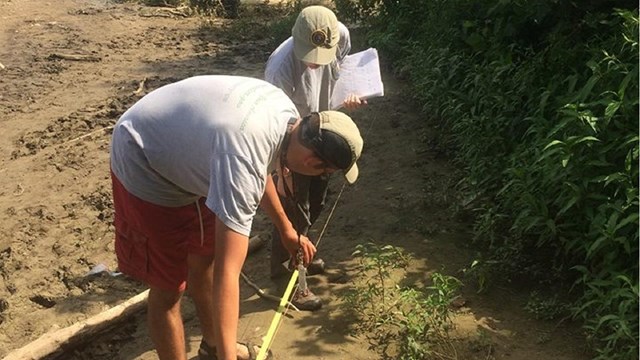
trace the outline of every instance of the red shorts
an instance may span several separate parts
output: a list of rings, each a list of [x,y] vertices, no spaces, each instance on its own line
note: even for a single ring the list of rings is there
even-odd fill
[[[215,216],[205,204],[205,198],[200,198],[199,202],[179,207],[166,207],[147,202],[129,193],[112,172],[112,185],[115,214],[115,247],[120,271],[149,285],[150,287],[168,291],[185,291],[188,272],[187,260],[188,254],[214,256]]]

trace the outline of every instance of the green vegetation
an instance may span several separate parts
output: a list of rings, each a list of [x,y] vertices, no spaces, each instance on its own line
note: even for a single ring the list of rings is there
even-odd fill
[[[553,320],[565,315],[567,308],[566,304],[562,303],[558,298],[559,298],[557,294],[552,296],[541,296],[538,291],[532,292],[529,300],[525,306],[525,310],[532,314],[536,319]]]
[[[474,272],[484,281],[508,274],[507,280],[552,286],[556,292],[571,289],[561,296],[572,299],[571,315],[583,323],[597,359],[632,359],[638,357],[638,122],[638,2],[591,0],[577,3],[559,0],[524,1],[508,0],[473,2],[457,0],[336,0],[340,18],[361,21],[370,27],[368,38],[387,58],[391,57],[397,72],[411,81],[416,101],[440,133],[439,145],[453,156],[463,173],[459,186],[465,207],[475,214],[475,241],[487,249],[485,257],[474,264]],[[534,300],[529,308],[543,316],[554,315],[553,301]]]
[[[370,243],[363,245],[358,245],[353,255],[359,259],[359,279],[353,283],[359,284],[345,296],[344,308],[358,319],[356,323],[359,331],[363,331],[376,349],[380,349],[385,357],[402,360],[423,359],[427,358],[440,359],[455,358],[455,350],[449,337],[451,322],[449,309],[452,301],[456,298],[458,289],[461,284],[457,279],[436,272],[430,275],[430,286],[400,286],[410,259],[401,249],[390,245],[378,245]]]

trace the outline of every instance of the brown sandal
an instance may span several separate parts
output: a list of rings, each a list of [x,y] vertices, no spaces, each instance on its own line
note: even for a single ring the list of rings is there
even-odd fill
[[[257,355],[256,348],[260,349],[260,347],[254,344],[249,342],[244,343],[242,342],[237,343],[239,344],[246,347],[248,351],[249,355],[249,359],[247,360],[255,360],[257,359]],[[265,360],[271,360],[273,359],[273,355],[271,351],[272,350],[268,350]]]
[[[207,344],[203,339],[201,342],[200,347],[198,351],[198,359],[201,360],[218,360],[217,358],[216,351],[215,347],[212,347]]]
[[[216,349],[217,348],[209,346],[203,339],[198,350],[198,360],[217,360]],[[243,343],[242,341],[237,343],[245,347],[246,347],[249,355],[249,360],[256,360],[257,358],[256,348],[260,347],[249,342]],[[273,360],[273,355],[271,350],[269,350],[265,360]]]

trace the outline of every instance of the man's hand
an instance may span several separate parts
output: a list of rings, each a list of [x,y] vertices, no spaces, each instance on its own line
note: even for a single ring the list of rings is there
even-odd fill
[[[362,106],[367,104],[366,100],[360,98],[354,94],[350,94],[344,101],[343,103],[343,107],[349,110],[353,110],[361,107]]]
[[[261,202],[261,205],[265,210],[280,233],[281,240],[284,246],[291,255],[293,259],[297,259],[296,255],[299,249],[302,249],[304,266],[310,264],[316,253],[316,248],[307,236],[301,235],[298,241],[298,235],[288,218],[282,206],[272,177],[268,175],[266,183],[265,193]]]
[[[304,265],[305,267],[309,265],[315,256],[317,250],[314,244],[310,240],[307,236],[301,235],[298,242],[298,235],[294,230],[285,234],[281,234],[281,240],[285,248],[287,249],[291,256],[294,266],[297,266],[297,256],[298,249],[302,249]]]

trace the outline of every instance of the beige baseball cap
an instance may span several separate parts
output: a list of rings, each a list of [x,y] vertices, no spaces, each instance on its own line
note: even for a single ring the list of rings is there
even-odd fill
[[[357,179],[359,174],[359,170],[356,163],[360,156],[363,148],[363,140],[357,126],[349,116],[339,111],[324,111],[317,113],[317,121],[311,120],[314,117],[306,117],[302,124],[302,128],[301,133],[303,144],[313,149],[317,156],[321,158],[335,168],[343,170],[345,178],[349,184],[353,184]]]
[[[298,16],[292,30],[292,35],[294,43],[294,52],[297,58],[303,62],[324,65],[328,64],[336,58],[336,49],[340,36],[337,17],[330,9],[322,6],[310,6],[303,9]]]

